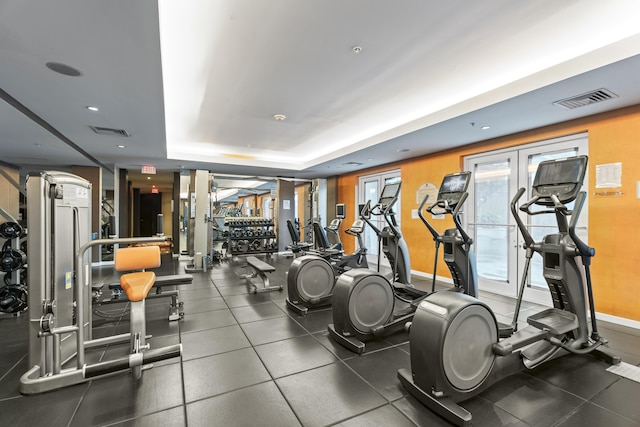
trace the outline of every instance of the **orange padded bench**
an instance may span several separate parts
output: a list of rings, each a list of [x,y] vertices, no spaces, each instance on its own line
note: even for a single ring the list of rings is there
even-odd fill
[[[115,250],[114,261],[116,271],[144,270],[141,271],[123,274],[120,279],[120,285],[127,295],[130,302],[130,347],[133,354],[132,373],[136,379],[140,379],[142,371],[143,351],[150,348],[146,341],[145,299],[155,282],[156,276],[153,271],[143,271],[148,268],[158,268],[161,264],[160,248],[156,246],[141,246],[139,247],[129,247]]]
[[[138,247],[129,247],[116,250],[114,257],[115,267],[116,271],[121,271],[142,270],[150,268],[156,268],[161,265],[160,250],[159,246],[140,246]],[[123,274],[120,279],[120,285],[127,295],[128,299],[132,302],[143,300],[147,295],[155,282],[156,276],[154,272],[142,271],[131,273]]]

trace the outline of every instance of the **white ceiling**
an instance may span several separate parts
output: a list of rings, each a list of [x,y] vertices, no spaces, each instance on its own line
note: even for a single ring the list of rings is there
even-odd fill
[[[0,0],[0,88],[16,102],[0,102],[0,160],[28,169],[41,166],[52,168],[95,164],[15,108],[27,108],[91,157],[105,165],[139,170],[142,164],[153,164],[160,172],[199,168],[214,172],[306,178],[334,175],[640,103],[640,3],[636,0],[531,0],[437,1],[339,0],[305,1],[293,0],[190,0],[182,3],[174,0],[61,0],[45,2],[30,0]],[[614,92],[620,97],[571,111],[552,105],[554,101],[601,88]],[[46,68],[47,61],[67,64],[82,72],[78,77],[63,76]],[[96,135],[89,125],[126,130],[130,137]],[[286,114],[286,121],[274,121],[274,114]],[[86,110],[89,105],[98,106],[98,113]]]

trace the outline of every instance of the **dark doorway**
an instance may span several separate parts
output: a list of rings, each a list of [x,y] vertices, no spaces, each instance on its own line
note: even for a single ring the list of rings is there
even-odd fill
[[[140,194],[140,236],[146,237],[155,235],[157,231],[157,215],[162,213],[162,200],[161,193],[154,194],[150,193],[148,194]]]

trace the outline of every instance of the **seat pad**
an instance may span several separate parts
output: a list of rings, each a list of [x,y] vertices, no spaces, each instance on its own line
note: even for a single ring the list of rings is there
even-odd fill
[[[128,299],[132,302],[144,300],[155,282],[156,276],[154,272],[150,271],[146,271],[144,272],[138,272],[123,274],[120,278],[120,285],[127,295]]]

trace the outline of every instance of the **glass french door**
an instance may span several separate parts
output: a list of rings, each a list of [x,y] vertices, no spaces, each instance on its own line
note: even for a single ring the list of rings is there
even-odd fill
[[[357,206],[365,205],[367,201],[371,201],[372,208],[378,202],[381,192],[385,184],[392,183],[400,181],[400,170],[394,170],[392,171],[359,177],[359,181],[357,194]],[[364,236],[365,247],[367,248],[368,260],[373,263],[377,262],[378,248],[378,238],[374,231],[369,227],[365,225]],[[371,221],[380,230],[386,226],[386,222],[382,216],[372,216]],[[400,227],[400,216],[401,198],[399,197],[395,205],[393,210],[396,214],[396,221]],[[380,262],[388,264],[385,257],[382,257]],[[355,216],[354,220],[358,218],[359,212],[355,209]]]
[[[537,167],[541,161],[587,154],[588,142],[586,133],[537,143],[513,149],[480,154],[465,158],[465,169],[473,172],[473,178],[469,187],[468,214],[463,217],[470,235],[474,238],[480,289],[511,297],[516,297],[521,278],[524,273],[525,259],[525,251],[522,246],[524,242],[520,232],[510,211],[511,200],[521,186],[527,190],[520,200],[518,206],[529,199],[531,195],[531,188]],[[542,259],[538,254],[534,254],[527,277],[524,300],[550,305],[551,300],[545,279],[542,274]],[[520,216],[535,241],[540,241],[545,235],[557,232],[557,227],[554,215],[540,215],[530,216],[520,211]],[[587,238],[588,208],[585,203],[578,226],[580,237]],[[586,189],[588,175],[584,181]]]

